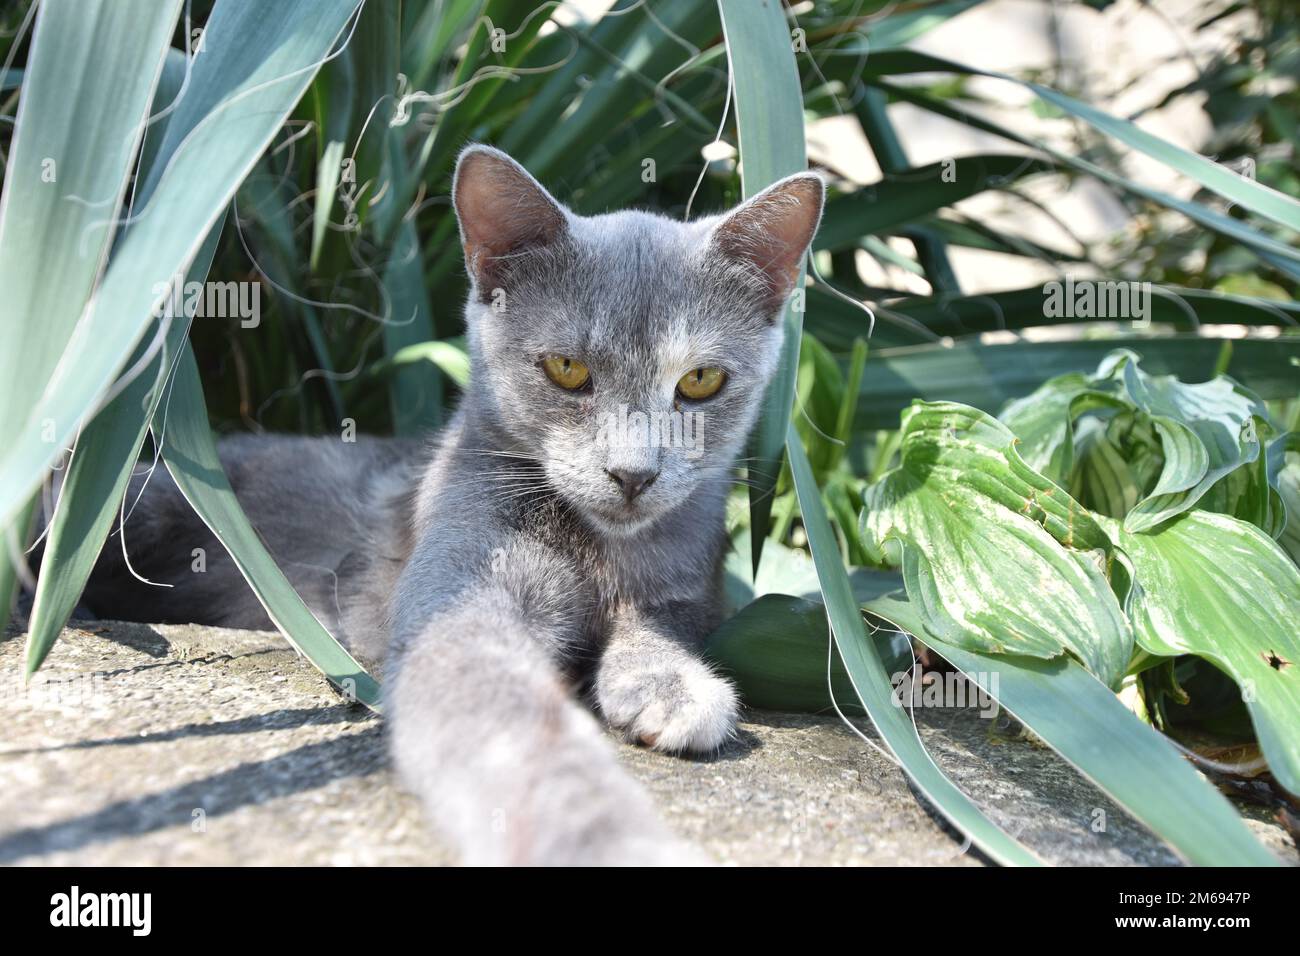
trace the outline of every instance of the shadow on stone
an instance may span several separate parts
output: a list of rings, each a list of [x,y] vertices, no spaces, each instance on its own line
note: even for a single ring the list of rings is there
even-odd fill
[[[203,737],[244,734],[272,730],[295,729],[308,726],[367,721],[374,716],[356,704],[339,704],[334,706],[284,709],[232,720],[186,724],[171,730],[135,735],[92,739],[48,747],[5,751],[2,756],[9,757],[52,753],[62,751],[91,749],[110,746],[129,746],[170,742],[189,737]]]
[[[191,822],[195,809],[201,809],[207,818],[222,816],[248,805],[255,805],[317,788],[342,779],[369,775],[385,768],[386,752],[381,743],[381,728],[377,726],[333,740],[305,745],[265,761],[243,764],[224,772],[140,798],[116,802],[97,811],[63,821],[17,831],[0,840],[0,864],[10,864],[27,856],[77,849],[122,837],[139,835]]]

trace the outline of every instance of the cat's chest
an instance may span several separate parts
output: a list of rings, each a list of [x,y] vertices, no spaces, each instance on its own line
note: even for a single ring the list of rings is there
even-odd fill
[[[710,523],[710,516],[699,514],[675,516],[670,520],[620,536],[600,535],[571,513],[558,509],[528,530],[543,541],[550,550],[570,564],[585,585],[583,594],[574,596],[591,607],[593,626],[597,628],[622,607],[646,608],[708,599],[716,588],[716,572],[724,541],[721,519]],[[705,528],[715,522],[717,529]]]

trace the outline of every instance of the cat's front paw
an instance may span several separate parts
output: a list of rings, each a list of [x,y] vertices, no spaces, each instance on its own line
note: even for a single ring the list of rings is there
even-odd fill
[[[714,752],[733,734],[738,710],[738,698],[731,683],[713,673],[700,661],[690,660],[667,665],[660,663],[603,673],[597,681],[596,696],[599,707],[609,724],[630,740],[661,751],[704,753]]]

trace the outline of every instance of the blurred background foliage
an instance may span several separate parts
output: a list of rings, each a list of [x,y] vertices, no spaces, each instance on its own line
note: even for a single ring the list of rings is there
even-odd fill
[[[365,5],[348,46],[326,65],[237,196],[235,226],[222,234],[210,278],[261,281],[263,321],[251,330],[233,319],[196,322],[192,336],[213,421],[218,430],[336,431],[347,417],[369,432],[405,431],[441,421],[456,385],[409,344],[458,337],[465,278],[447,193],[455,152],[470,139],[507,148],[574,210],[588,214],[635,204],[678,216],[715,210],[738,200],[733,108],[716,136],[727,95],[727,63],[718,13],[711,3],[621,2],[587,22],[575,7],[524,0],[393,0]],[[1297,271],[1282,269],[1237,241],[1127,189],[1114,143],[1081,121],[1070,124],[1071,152],[1120,175],[1107,189],[1125,206],[1131,222],[1107,238],[1048,245],[964,213],[961,201],[984,192],[1003,192],[1043,207],[1025,188],[1047,180],[1063,191],[1086,172],[1039,154],[1013,129],[997,152],[956,154],[956,181],[945,182],[939,164],[911,165],[893,117],[898,102],[978,117],[987,100],[962,74],[917,73],[886,55],[982,5],[976,0],[898,3],[893,0],[823,0],[789,6],[804,90],[807,121],[835,118],[861,127],[842,149],[868,143],[884,178],[866,186],[848,178],[833,147],[819,158],[833,191],[816,259],[822,277],[849,296],[876,304],[877,319],[853,445],[859,470],[874,446],[874,433],[916,395],[957,399],[996,412],[1004,399],[1026,393],[1051,374],[1094,367],[1106,348],[1040,346],[1033,361],[1009,339],[981,349],[980,333],[1046,326],[1040,285],[963,295],[949,251],[989,250],[1076,276],[1108,276],[1245,296],[1245,306],[1219,298],[1158,301],[1156,336],[1204,323],[1262,326],[1294,324]],[[1208,30],[1232,23],[1232,40],[1196,64],[1197,75],[1151,108],[1193,98],[1214,124],[1205,152],[1236,169],[1250,161],[1260,182],[1296,194],[1298,8],[1285,0],[1207,2],[1179,29]],[[804,325],[828,353],[820,363],[834,391],[855,341],[868,335],[868,316],[814,281]],[[1217,346],[1144,353],[1151,367],[1203,379],[1213,371]],[[1254,366],[1256,342],[1229,366],[1272,398],[1287,370],[1275,360]],[[1081,70],[1063,54],[1058,64],[1025,77],[1071,93],[1086,93]],[[212,2],[195,0],[173,39],[177,52],[191,47]],[[10,43],[29,3],[8,6],[0,45]],[[1112,326],[1075,331],[1074,338],[1135,337],[1133,329]],[[1247,213],[1204,191],[1192,200],[1242,220]],[[1043,2],[1050,16],[1071,5],[1104,12],[1112,3],[1064,4]],[[813,409],[809,440],[836,425]],[[1256,221],[1256,227],[1287,243],[1284,227]],[[819,394],[816,404],[827,416],[839,410],[835,399]],[[25,47],[0,51],[19,70]],[[1276,312],[1250,307],[1257,299],[1284,303]],[[1061,111],[1034,100],[1031,108],[1047,116]],[[3,110],[12,117],[16,94],[9,92]]]

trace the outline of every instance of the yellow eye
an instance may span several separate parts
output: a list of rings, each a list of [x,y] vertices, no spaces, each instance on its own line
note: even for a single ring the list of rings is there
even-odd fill
[[[589,369],[584,363],[564,356],[549,356],[542,361],[544,371],[551,380],[558,385],[568,390],[577,390],[586,385],[590,377]]]
[[[726,374],[722,369],[713,367],[695,369],[681,378],[677,384],[677,390],[680,395],[690,400],[700,400],[708,398],[717,393],[726,380]]]

